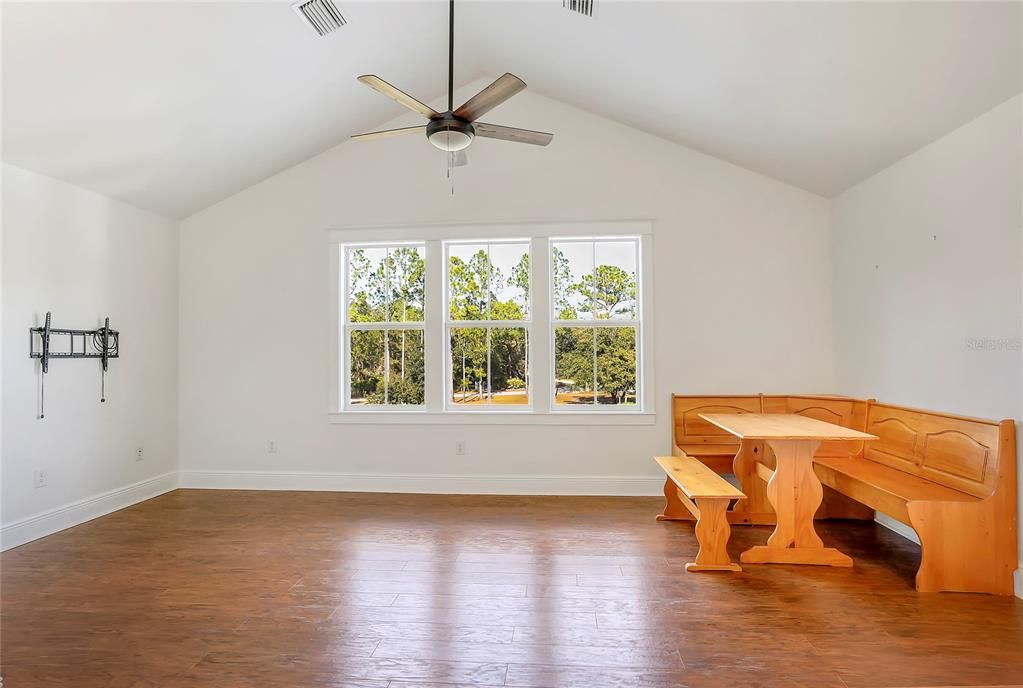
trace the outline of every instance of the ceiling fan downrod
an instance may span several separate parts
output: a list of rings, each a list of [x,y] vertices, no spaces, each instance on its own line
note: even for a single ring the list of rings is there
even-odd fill
[[[449,5],[449,49],[448,72],[448,112],[453,111],[453,81],[454,59],[454,0],[450,0]]]

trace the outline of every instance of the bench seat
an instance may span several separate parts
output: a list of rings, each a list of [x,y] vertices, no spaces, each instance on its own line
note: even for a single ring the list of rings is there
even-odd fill
[[[746,495],[698,459],[681,452],[674,456],[654,457],[667,476],[665,487],[666,506],[664,514],[658,516],[658,520],[678,520],[679,511],[688,510],[697,520],[695,532],[700,548],[695,562],[687,563],[685,568],[687,572],[708,571],[741,571],[740,566],[729,559],[727,549],[730,530],[727,515],[728,506],[733,501],[745,499]]]
[[[684,454],[679,456],[665,457],[656,457],[655,460],[681,491],[691,500],[706,497],[710,498],[739,499],[745,498],[744,494],[720,475],[695,458]]]
[[[858,456],[846,457],[814,457],[815,472],[823,484],[855,499],[907,525],[911,525],[907,504],[914,501],[941,502],[981,502],[981,499],[940,484]]]

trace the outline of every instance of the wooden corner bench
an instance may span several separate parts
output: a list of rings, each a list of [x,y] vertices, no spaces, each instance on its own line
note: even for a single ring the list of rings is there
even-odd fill
[[[741,567],[729,559],[727,548],[730,531],[727,515],[729,505],[732,501],[745,499],[745,495],[698,459],[683,454],[670,457],[654,457],[656,461],[667,474],[667,479],[665,493],[668,503],[665,513],[680,513],[684,509],[697,519],[695,531],[699,546],[699,551],[695,561],[684,565],[687,572],[712,571],[741,571]]]
[[[956,591],[1013,595],[1013,572],[1016,567],[1016,492],[1015,425],[1013,420],[989,421],[881,404],[869,405],[866,431],[881,438],[867,445],[859,455],[844,457],[815,457],[815,470],[822,483],[915,529],[921,544],[921,563],[916,576],[916,589],[921,592]]]

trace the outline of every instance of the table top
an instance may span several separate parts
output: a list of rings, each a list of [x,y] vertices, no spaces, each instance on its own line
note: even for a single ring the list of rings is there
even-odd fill
[[[718,413],[708,413],[698,415],[708,422],[742,439],[789,440],[853,441],[876,440],[877,436],[823,421],[795,414],[762,414],[746,413],[740,414]]]

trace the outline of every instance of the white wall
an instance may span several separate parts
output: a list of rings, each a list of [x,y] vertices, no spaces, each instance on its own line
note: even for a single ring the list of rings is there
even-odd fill
[[[860,396],[874,396],[884,401],[995,419],[1023,417],[1023,378],[1021,277],[1023,273],[1021,143],[1021,96],[1013,99],[840,195],[833,201],[836,373],[839,392]]]
[[[456,170],[456,195],[449,194],[443,155],[416,136],[341,145],[183,221],[181,230],[180,450],[184,484],[221,484],[211,470],[462,476],[656,476],[652,455],[668,450],[671,392],[830,391],[833,387],[829,205],[825,199],[526,91],[487,117],[490,121],[556,132],[555,142],[546,149],[481,139],[469,149],[470,167]],[[655,219],[654,314],[657,415],[656,426],[606,428],[493,426],[407,427],[328,425],[328,227],[408,223],[647,218]],[[523,489],[519,483],[491,479],[471,483],[476,491]],[[581,490],[632,490],[597,480],[576,486]],[[346,486],[320,475],[298,483]],[[454,456],[455,440],[467,441],[466,456]],[[267,439],[278,440],[279,454],[265,453]],[[441,479],[424,489],[449,489],[455,484]],[[657,480],[643,481],[642,490],[656,490]],[[485,80],[463,89],[463,96],[485,85]],[[285,484],[272,475],[259,485]],[[572,483],[561,481],[552,490],[572,489]],[[414,480],[401,483],[402,490],[416,488]]]
[[[4,548],[174,484],[177,457],[177,302],[178,240],[176,223],[72,186],[5,164],[3,170],[2,318],[3,324],[2,513]],[[100,327],[106,315],[121,334],[121,358],[111,361],[107,378],[107,402],[100,404],[100,362],[83,360],[52,360],[46,380],[46,418],[38,419],[39,362],[28,359],[29,327],[41,325],[48,309],[53,313],[51,326],[82,329]],[[33,471],[47,469],[49,486],[33,488]],[[144,447],[144,461],[135,461],[135,447]]]

